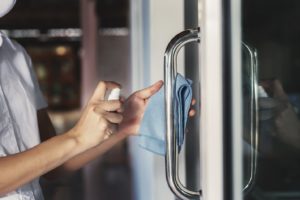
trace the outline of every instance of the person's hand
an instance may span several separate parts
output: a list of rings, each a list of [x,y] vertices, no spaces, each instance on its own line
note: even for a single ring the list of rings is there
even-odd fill
[[[260,121],[269,120],[273,122],[274,126],[272,132],[271,130],[272,135],[278,138],[285,143],[293,146],[300,149],[300,124],[296,113],[293,107],[289,102],[288,97],[284,91],[282,86],[279,80],[274,80],[270,81],[264,81],[260,83],[271,97],[260,98],[259,102],[260,112]]]
[[[146,108],[150,97],[160,90],[163,84],[163,81],[159,81],[149,87],[135,92],[127,98],[127,99],[124,104],[124,112],[123,114],[124,118],[122,122],[120,123],[119,127],[119,131],[124,134],[129,135],[137,135],[140,125],[142,119]],[[197,112],[193,109],[190,109],[189,114],[190,117],[194,116]],[[197,100],[193,99],[191,105],[195,105],[196,101]]]
[[[122,113],[122,105],[121,101],[117,100],[111,100],[109,101],[105,100],[105,96],[107,89],[112,89],[120,86],[119,84],[112,82],[105,82],[101,81],[98,85],[83,112],[78,122],[75,126],[71,131],[71,135],[75,135],[79,142],[85,146],[85,147],[90,148],[97,145],[107,138],[113,133],[115,124],[119,124],[123,118]]]
[[[148,87],[141,90],[139,90],[135,92],[128,97],[124,103],[124,110],[123,114],[124,118],[122,122],[120,123],[119,127],[119,131],[121,134],[130,135],[136,135],[139,129],[140,124],[150,97],[160,90],[159,89],[163,86],[163,81],[159,81],[154,84]]]

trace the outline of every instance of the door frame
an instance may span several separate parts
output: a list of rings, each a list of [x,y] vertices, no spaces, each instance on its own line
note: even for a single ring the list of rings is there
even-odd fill
[[[238,200],[242,199],[242,106],[241,69],[241,4],[240,0],[203,0],[203,11],[200,24],[202,28],[201,51],[201,65],[200,69],[201,85],[201,117],[200,122],[201,126],[200,130],[201,134],[200,139],[200,150],[202,161],[201,173],[200,177],[203,193],[203,200]]]

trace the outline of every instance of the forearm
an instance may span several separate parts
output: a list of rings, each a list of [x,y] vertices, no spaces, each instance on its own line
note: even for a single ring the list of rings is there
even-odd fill
[[[68,160],[85,149],[81,148],[76,139],[72,137],[68,134],[58,136],[54,137],[43,143],[29,150],[20,153],[5,157],[0,157],[0,196],[14,190],[19,187],[28,182],[42,175],[64,163],[67,159]]]
[[[103,142],[97,146],[82,153],[76,156],[68,161],[62,166],[64,169],[64,171],[67,171],[71,172],[79,169],[85,165],[98,157],[102,155],[109,150],[114,146],[122,141],[127,138],[127,135],[119,132],[113,135],[108,139]]]
[[[126,134],[120,132],[113,135],[107,140],[106,140],[93,148],[89,149],[76,156],[70,160],[67,161],[62,165],[52,170],[48,173],[44,175],[45,178],[50,180],[52,179],[56,179],[70,174],[76,170],[79,169],[85,165],[85,164],[90,162],[104,153],[110,149],[115,145],[126,138]],[[38,113],[39,128],[41,135],[41,137],[42,141],[46,141],[51,138],[55,135],[55,130],[47,113],[45,109],[44,110],[40,110]]]

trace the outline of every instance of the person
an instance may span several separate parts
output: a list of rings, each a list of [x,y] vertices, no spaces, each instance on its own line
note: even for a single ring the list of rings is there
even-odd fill
[[[291,103],[288,96],[284,90],[282,84],[277,78],[273,80],[265,80],[260,83],[266,91],[269,97],[261,98],[259,100],[260,115],[259,115],[262,128],[265,130],[275,138],[292,148],[298,152],[300,149],[300,122],[297,115],[295,108]],[[268,126],[264,126],[265,122]]]
[[[106,81],[100,81],[89,101],[83,110],[79,120],[73,128],[62,134],[56,135],[53,126],[47,113],[47,105],[43,98],[36,79],[30,58],[22,46],[1,33],[0,38],[0,148],[0,199],[7,200],[16,200],[21,199],[40,200],[44,198],[39,183],[39,177],[44,176],[49,179],[52,179],[72,172],[82,167],[89,162],[98,157],[118,143],[129,136],[138,134],[139,125],[148,102],[148,99],[162,87],[163,82],[159,81],[152,85],[146,88],[135,92],[128,97],[125,101],[119,100],[105,100],[105,95],[107,91],[117,87],[122,87],[118,83]],[[0,0],[0,17],[9,12],[15,4],[15,0]],[[196,111],[190,110],[190,116],[194,115]],[[115,129],[116,124],[118,128]]]

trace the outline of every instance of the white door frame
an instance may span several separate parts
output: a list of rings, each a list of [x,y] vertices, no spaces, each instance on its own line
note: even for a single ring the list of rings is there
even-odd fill
[[[241,135],[242,127],[241,101],[242,97],[241,88],[241,51],[240,0],[203,0],[203,12],[201,18],[202,35],[201,44],[201,65],[200,69],[201,85],[201,117],[200,121],[201,125],[200,149],[202,170],[199,178],[202,182],[203,200],[238,200],[242,199],[242,139]]]

